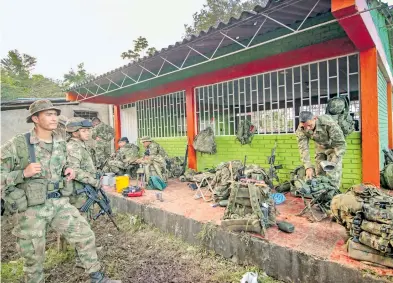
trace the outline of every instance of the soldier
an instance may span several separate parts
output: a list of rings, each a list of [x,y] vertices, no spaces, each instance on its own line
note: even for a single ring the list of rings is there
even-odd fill
[[[67,117],[63,115],[59,115],[58,118],[58,126],[56,130],[54,131],[57,133],[63,138],[63,140],[67,141],[68,138],[66,130],[66,127],[65,127],[68,120],[68,118]]]
[[[306,176],[309,180],[313,177],[314,171],[314,167],[311,162],[310,158],[309,143],[310,138],[315,141],[315,147],[316,175],[325,175],[329,176],[338,189],[340,186],[342,171],[342,159],[346,150],[346,142],[342,131],[339,125],[335,122],[331,116],[327,115],[314,116],[310,111],[304,111],[299,114],[299,120],[300,122],[296,134],[300,153],[302,161],[306,169]],[[329,161],[335,164],[334,170],[325,173],[321,166],[321,161]]]
[[[111,147],[110,142],[114,137],[114,129],[110,126],[102,122],[99,118],[96,117],[92,119],[92,123],[94,128],[92,132],[92,137],[95,142],[96,166],[99,168],[101,168],[106,159],[110,156],[111,152]]]
[[[148,182],[151,175],[154,174],[158,175],[162,180],[167,180],[167,164],[168,156],[164,149],[157,143],[153,141],[150,137],[146,136],[140,139],[140,141],[143,145],[145,149],[144,157],[135,161],[136,163],[143,164],[145,169],[145,173],[146,181]]]
[[[12,233],[17,237],[17,248],[24,260],[24,268],[26,283],[39,283],[44,282],[43,268],[45,257],[46,233],[48,226],[64,236],[68,242],[74,244],[86,272],[90,274],[91,282],[97,283],[122,282],[109,279],[100,271],[101,267],[97,257],[95,242],[95,236],[89,225],[76,208],[69,203],[68,197],[73,191],[71,180],[75,178],[74,170],[66,167],[66,145],[64,140],[53,132],[57,127],[60,110],[52,105],[49,100],[40,100],[33,103],[29,109],[30,114],[27,118],[27,123],[34,123],[34,127],[30,132],[16,136],[5,144],[1,149],[1,163],[0,167],[2,188],[5,192],[5,206],[9,213],[19,213],[17,222]]]
[[[118,141],[119,148],[117,152],[112,154],[110,159],[106,163],[103,169],[103,172],[111,172],[117,174],[124,174],[124,171],[133,163],[138,159],[139,155],[139,147],[129,142],[128,137],[123,137]]]

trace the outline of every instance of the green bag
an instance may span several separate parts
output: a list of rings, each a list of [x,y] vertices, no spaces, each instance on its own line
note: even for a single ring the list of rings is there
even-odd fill
[[[214,154],[217,152],[216,148],[216,144],[214,136],[214,132],[212,128],[211,127],[207,127],[207,128],[199,132],[199,134],[194,138],[193,145],[194,149],[199,152],[203,153]]]
[[[295,229],[294,225],[288,222],[282,221],[280,222],[278,222],[277,225],[280,230],[288,233],[293,233]]]
[[[349,100],[347,96],[339,96],[330,99],[327,104],[326,110],[326,114],[331,116],[338,124],[342,130],[345,138],[346,137],[351,134],[355,129],[355,122],[353,118],[350,114],[349,104]]]
[[[255,126],[248,120],[247,119],[239,122],[238,128],[236,136],[236,139],[243,145],[247,144],[251,144],[252,140],[256,130]]]
[[[20,189],[16,187],[10,187],[4,198],[5,204],[4,202],[5,208],[5,212],[8,214],[13,214],[19,212],[23,212],[27,210],[27,199],[24,190]]]
[[[152,189],[163,190],[167,187],[167,185],[160,177],[156,176],[151,176],[149,179],[148,185],[148,189]]]

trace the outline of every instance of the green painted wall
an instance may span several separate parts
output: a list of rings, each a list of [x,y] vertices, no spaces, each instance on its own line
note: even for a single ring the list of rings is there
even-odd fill
[[[211,155],[197,153],[198,169],[202,170],[207,167],[212,167],[223,161],[236,160],[244,160],[244,156],[247,155],[247,163],[254,163],[259,165],[268,170],[268,157],[271,153],[271,150],[274,146],[275,140],[277,140],[276,160],[276,164],[281,164],[285,167],[279,173],[281,181],[289,179],[290,171],[301,164],[296,138],[295,134],[283,134],[281,135],[259,135],[255,136],[252,144],[243,146],[236,142],[234,136],[226,136],[216,137],[217,149],[217,154]],[[343,162],[343,172],[342,187],[347,188],[354,184],[360,183],[362,179],[361,160],[361,137],[359,132],[350,135],[347,139],[347,150]],[[310,145],[312,159],[314,156],[314,145],[312,141]]]
[[[390,67],[391,71],[393,71],[392,64],[392,60],[391,49],[390,44],[391,44],[390,40],[391,32],[388,30],[391,29],[386,27],[386,17],[382,14],[380,10],[376,9],[370,11],[370,13],[372,17],[379,36],[382,43],[387,58],[386,58]],[[373,7],[379,6],[381,5],[380,1],[374,1],[368,6]]]
[[[380,158],[380,168],[383,168],[384,160],[384,155],[381,149],[388,148],[388,125],[387,92],[387,83],[382,71],[378,67],[378,116],[379,134],[379,138],[380,152],[379,150]]]
[[[184,157],[185,153],[185,150],[187,142],[187,137],[183,136],[184,137],[164,138],[154,138],[153,140],[160,144],[165,150],[169,156],[170,157],[180,156]],[[140,147],[141,152],[144,152],[143,146],[141,144]]]

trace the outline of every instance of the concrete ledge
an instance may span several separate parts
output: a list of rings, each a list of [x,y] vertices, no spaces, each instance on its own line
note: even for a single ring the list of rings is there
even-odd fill
[[[241,264],[255,265],[262,269],[270,276],[286,282],[303,282],[312,283],[314,282],[333,283],[343,282],[348,283],[363,283],[392,282],[366,273],[360,270],[298,251],[287,247],[283,247],[270,242],[267,240],[251,236],[248,246],[241,239],[239,234],[223,230],[218,225],[214,238],[202,243],[217,253],[229,259],[231,258]],[[169,233],[191,244],[203,244],[195,237],[203,228],[203,223],[187,217],[144,204],[138,203],[118,195],[108,194],[113,206],[118,212],[139,215],[145,222],[158,228],[164,232]]]

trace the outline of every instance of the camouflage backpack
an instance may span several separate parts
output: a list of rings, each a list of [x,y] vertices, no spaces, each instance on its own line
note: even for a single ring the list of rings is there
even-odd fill
[[[240,121],[238,126],[238,130],[236,135],[236,139],[243,145],[247,144],[251,144],[256,129],[254,125],[252,125],[250,121],[246,119],[241,121]]]
[[[388,189],[393,190],[393,150],[391,150],[383,149],[384,157],[385,161],[384,163],[384,167],[380,173],[380,177],[381,185],[384,188]]]
[[[265,234],[267,228],[276,224],[276,211],[273,199],[271,197],[270,190],[268,186],[264,184],[256,184],[240,182],[233,182],[231,186],[231,192],[221,225],[225,228],[231,231],[244,231]]]
[[[331,204],[331,209],[333,214],[340,224],[345,226],[353,241],[373,249],[387,257],[393,258],[393,197],[385,193],[381,190],[372,185],[361,184],[351,187],[346,194],[342,194],[334,197]],[[380,264],[385,264],[382,262],[376,262]]]
[[[355,122],[349,111],[349,100],[347,96],[339,96],[330,99],[327,104],[326,110],[326,114],[331,116],[338,124],[342,130],[345,138],[346,137],[351,134],[355,129]]]
[[[203,153],[215,154],[217,152],[216,149],[216,144],[215,142],[213,129],[211,127],[207,127],[207,128],[199,132],[199,134],[195,137],[193,142],[193,146],[195,150],[200,152]]]

